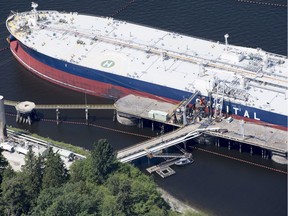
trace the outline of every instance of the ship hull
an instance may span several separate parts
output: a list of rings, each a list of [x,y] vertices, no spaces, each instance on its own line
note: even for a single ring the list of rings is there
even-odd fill
[[[174,103],[175,103],[191,96],[192,93],[150,83],[118,75],[83,67],[81,66],[50,57],[29,48],[16,40],[10,42],[10,49],[15,57],[23,66],[36,75],[52,83],[74,90],[96,96],[115,99],[131,94],[133,94]],[[255,123],[262,124],[280,129],[287,130],[287,117],[282,115],[230,102],[225,101],[223,105],[223,111],[229,110],[229,114],[236,118],[241,118],[247,121],[251,121]]]

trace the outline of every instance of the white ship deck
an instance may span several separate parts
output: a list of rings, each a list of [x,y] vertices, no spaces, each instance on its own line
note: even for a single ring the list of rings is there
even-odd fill
[[[286,57],[266,52],[260,49],[256,49],[232,46],[224,43],[209,41],[129,23],[110,18],[82,15],[75,13],[62,13],[55,11],[39,11],[34,10],[30,12],[18,13],[10,16],[7,20],[7,27],[11,34],[27,46],[44,54],[67,62],[140,80],[190,92],[200,90],[202,95],[208,95],[208,91],[212,91],[215,97],[221,95],[227,100],[264,110],[282,114],[287,116],[288,80],[288,62]]]

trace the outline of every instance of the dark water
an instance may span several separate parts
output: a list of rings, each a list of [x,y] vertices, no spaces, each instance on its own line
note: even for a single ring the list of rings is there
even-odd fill
[[[279,7],[248,3],[243,3],[233,0],[170,0],[137,0],[115,16],[116,18],[181,33],[218,41],[224,41],[224,34],[229,33],[229,43],[251,47],[260,47],[269,52],[287,55],[287,7]],[[162,187],[185,202],[212,215],[287,215],[287,175],[282,173],[218,156],[198,150],[192,150],[196,162],[186,167],[175,167],[177,174],[164,180],[157,176],[154,177],[157,183]],[[152,132],[150,128],[139,129],[135,127],[126,127],[112,121],[113,111],[98,111],[90,112],[90,123],[97,126],[90,126],[75,124],[71,122],[84,122],[85,111],[62,111],[61,115],[63,119],[72,123],[63,123],[57,126],[55,122],[41,120],[30,126],[16,124],[13,116],[6,115],[8,124],[25,129],[43,136],[85,147],[89,149],[93,142],[106,137],[116,150],[136,143],[146,138],[112,130],[116,130],[148,136],[156,136],[160,129]],[[0,53],[0,92],[6,99],[20,101],[29,100],[39,104],[47,103],[85,103],[85,95],[53,85],[32,75],[14,60],[10,52],[7,50]],[[96,1],[90,0],[57,0],[43,0],[37,2],[40,9],[51,9],[71,11],[106,16],[110,16],[127,4],[128,1],[112,0],[107,1],[101,0]],[[8,34],[5,28],[5,20],[11,10],[16,11],[30,10],[30,1],[16,0],[0,1],[0,48],[8,46],[5,39]],[[224,147],[218,149],[213,145],[204,148],[278,169],[286,170],[285,166],[278,165],[271,161],[263,159],[258,155],[251,157],[248,151],[240,154],[236,148],[229,151]],[[114,103],[112,101],[105,99],[87,96],[88,103]],[[55,119],[55,111],[42,111],[38,114],[44,119]],[[269,1],[261,0],[265,2],[287,4],[285,0]],[[15,109],[6,107],[7,113],[15,113]],[[98,126],[114,129],[109,130]]]

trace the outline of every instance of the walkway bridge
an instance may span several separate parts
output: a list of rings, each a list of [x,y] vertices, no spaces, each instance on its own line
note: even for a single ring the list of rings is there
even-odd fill
[[[157,152],[169,147],[182,143],[186,141],[197,137],[201,135],[201,133],[208,130],[213,131],[217,131],[220,129],[216,128],[198,128],[202,125],[197,124],[193,124],[177,129],[177,130],[158,137],[140,143],[134,146],[129,147],[122,150],[118,151],[117,155],[117,159],[121,162],[126,163],[150,154],[154,155],[158,155],[154,153]]]
[[[35,107],[35,109],[73,109],[96,109],[100,110],[103,109],[108,110],[106,109],[114,110],[115,108],[114,104],[36,104]],[[15,106],[20,103],[20,102],[8,100],[4,100],[4,104],[8,106]]]

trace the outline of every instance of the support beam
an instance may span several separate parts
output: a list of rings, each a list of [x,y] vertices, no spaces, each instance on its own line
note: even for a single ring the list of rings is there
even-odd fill
[[[56,118],[57,126],[59,123],[60,113],[59,109],[56,109]]]
[[[89,121],[88,123],[89,118],[89,114],[88,109],[87,107],[85,110],[85,115],[86,125],[88,125]]]

